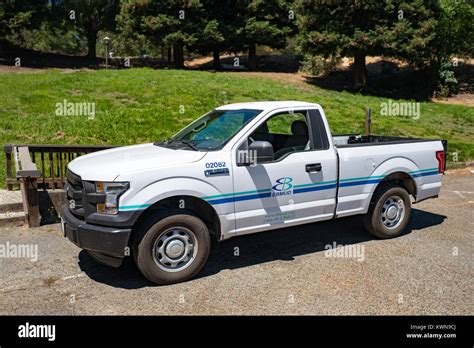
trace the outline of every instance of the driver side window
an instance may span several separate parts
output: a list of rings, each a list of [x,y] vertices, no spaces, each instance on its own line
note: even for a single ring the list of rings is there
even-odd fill
[[[274,153],[274,161],[276,161],[291,153],[296,152],[303,151],[311,149],[309,138],[308,117],[307,112],[303,111],[299,111],[297,112],[285,112],[274,115],[268,119],[257,129],[250,136],[251,140],[258,141],[267,141],[272,144]]]

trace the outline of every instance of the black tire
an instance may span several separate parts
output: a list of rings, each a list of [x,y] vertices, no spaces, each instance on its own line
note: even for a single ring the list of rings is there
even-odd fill
[[[411,203],[409,194],[403,187],[390,184],[386,184],[376,190],[369,207],[368,213],[363,218],[363,223],[366,230],[376,237],[384,239],[396,237],[400,235],[405,229],[409,222],[411,210]],[[396,217],[393,221],[382,215],[385,209],[384,204],[387,202],[393,202],[393,200],[387,201],[393,197],[397,197],[403,201],[404,207],[404,212],[403,217],[400,218],[399,223],[396,223]],[[389,227],[387,225],[393,222],[393,226]]]
[[[210,250],[210,234],[208,228],[202,220],[195,216],[188,214],[179,213],[162,217],[157,222],[149,224],[145,229],[141,231],[133,246],[134,258],[138,268],[146,278],[155,283],[160,285],[171,284],[185,281],[193,277],[201,271],[208,258]],[[169,245],[169,242],[164,243],[162,238],[172,238],[174,231],[185,231],[182,233],[188,233],[190,238],[186,234],[184,238],[192,242],[191,245],[197,249],[192,259],[187,263],[185,268],[181,270],[166,270],[167,265],[161,264],[158,251],[160,243]],[[176,241],[182,236],[177,236]],[[171,234],[171,237],[165,236]]]

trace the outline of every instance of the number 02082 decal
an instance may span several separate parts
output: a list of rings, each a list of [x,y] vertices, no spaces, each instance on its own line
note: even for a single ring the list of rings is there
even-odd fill
[[[226,167],[226,163],[224,162],[208,162],[210,163],[206,163],[205,166],[207,168],[222,168]]]

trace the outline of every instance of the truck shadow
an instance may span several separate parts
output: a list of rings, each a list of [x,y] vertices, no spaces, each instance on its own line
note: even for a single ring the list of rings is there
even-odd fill
[[[324,252],[326,245],[349,245],[377,239],[364,230],[360,216],[353,216],[332,221],[321,222],[238,237],[219,243],[213,239],[211,251],[207,264],[201,272],[195,279],[208,277],[227,269],[232,270],[277,260],[292,261],[298,256],[319,252]],[[135,265],[131,257],[126,258],[121,268],[114,268],[101,265],[95,262],[84,250],[79,253],[79,265],[82,271],[95,281],[115,287],[127,289],[134,289],[155,285],[143,277]],[[402,236],[443,223],[445,216],[416,209],[412,209],[412,215],[409,225]]]

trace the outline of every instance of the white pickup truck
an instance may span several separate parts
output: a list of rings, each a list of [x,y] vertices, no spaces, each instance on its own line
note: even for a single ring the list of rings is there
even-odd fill
[[[233,104],[219,107],[201,117],[166,141],[109,149],[80,157],[69,163],[65,190],[70,204],[61,211],[63,231],[66,237],[104,264],[119,267],[125,256],[132,255],[144,276],[157,284],[169,284],[190,279],[202,269],[209,255],[211,234],[221,241],[235,236],[360,214],[367,230],[378,238],[388,238],[400,235],[408,224],[411,208],[410,194],[415,202],[438,196],[445,167],[446,141],[380,136],[341,135],[332,136],[322,107],[317,104],[294,101],[271,101]]]

